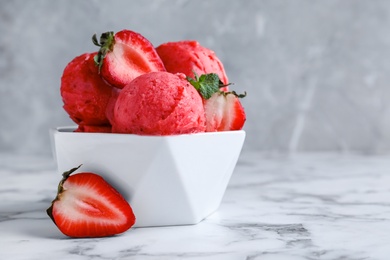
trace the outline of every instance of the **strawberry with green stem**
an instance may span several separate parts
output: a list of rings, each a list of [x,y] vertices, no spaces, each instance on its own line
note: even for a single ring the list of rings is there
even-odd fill
[[[139,33],[128,30],[123,30],[116,33],[111,31],[109,32],[103,33],[98,41],[96,34],[91,38],[94,44],[100,47],[98,53],[95,57],[95,62],[99,69],[99,72],[103,79],[111,85],[121,89],[135,78],[140,75],[150,72],[157,71],[165,71],[164,65],[151,42]]]
[[[241,130],[243,127],[246,120],[246,116],[245,111],[239,99],[245,97],[246,93],[242,94],[238,94],[234,91],[225,92],[219,89],[224,88],[228,85],[222,83],[218,75],[214,73],[200,75],[200,77],[195,74],[195,79],[187,77],[187,79],[201,95],[203,99],[206,121],[206,132],[222,131]]]
[[[94,173],[86,172],[70,175],[74,172],[79,169],[80,166],[63,173],[63,177],[58,186],[58,193],[51,206],[47,209],[47,213],[62,233],[68,236],[81,238],[90,237],[101,237],[110,236],[124,232],[134,225],[135,221],[135,216],[131,207],[118,191],[117,191],[100,176]]]

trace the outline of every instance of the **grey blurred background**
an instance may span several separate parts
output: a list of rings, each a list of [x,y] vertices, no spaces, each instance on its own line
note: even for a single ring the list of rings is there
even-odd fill
[[[328,151],[374,153],[390,152],[390,0],[340,0],[250,0],[246,1],[212,0],[157,0],[151,1],[45,0],[35,1],[13,0],[0,0],[0,153],[51,155],[48,128],[73,124],[63,110],[59,90],[61,74],[67,63],[77,55],[98,50],[91,42],[91,35],[113,30],[130,29],[141,33],[156,46],[164,42],[188,39],[198,40],[201,44],[215,51],[224,64],[230,81],[235,83],[233,88],[240,92],[247,91],[249,96],[242,100],[247,112],[247,137],[244,149],[285,152]]]

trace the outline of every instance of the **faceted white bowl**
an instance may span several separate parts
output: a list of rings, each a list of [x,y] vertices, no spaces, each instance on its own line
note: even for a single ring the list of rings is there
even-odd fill
[[[94,133],[73,133],[74,127],[60,127],[50,130],[54,157],[57,162],[59,174],[81,164],[83,165],[77,172],[93,172],[100,175],[119,191],[130,204],[136,216],[136,227],[196,224],[218,209],[242,148],[245,137],[245,131],[232,131],[209,133],[203,133],[169,136],[144,136],[128,134]]]

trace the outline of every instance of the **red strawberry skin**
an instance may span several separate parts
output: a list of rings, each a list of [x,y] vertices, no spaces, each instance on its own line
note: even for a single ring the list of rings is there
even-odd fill
[[[177,42],[170,42],[162,44],[156,48],[156,50],[164,64],[167,71],[173,73],[183,73],[187,76],[193,78],[195,77],[194,72],[198,75],[212,73],[216,73],[224,84],[228,84],[228,78],[222,63],[213,51],[200,45],[198,41],[179,41]],[[224,90],[228,90],[226,86]]]
[[[110,43],[109,50],[103,59],[101,67],[101,75],[107,82],[113,86],[121,89],[135,78],[145,73],[157,71],[166,71],[164,65],[151,42],[139,33],[128,30],[123,30],[118,32],[114,36],[114,40]]]
[[[230,92],[224,93],[220,92],[216,92],[208,99],[204,100],[204,104],[206,120],[206,132],[225,131],[241,130],[245,124],[246,118],[246,114],[244,109],[238,97],[234,94]]]
[[[131,207],[123,197],[99,175],[88,172],[84,172],[69,176],[76,168],[64,174],[64,179],[60,182],[59,191],[56,198],[47,212],[61,232],[70,237],[80,238],[91,237],[101,237],[110,236],[124,232],[134,225],[135,221],[135,217]]]
[[[85,53],[73,59],[65,68],[61,80],[61,85],[60,89],[62,98],[64,104],[63,107],[70,117],[75,123],[96,126],[110,124],[106,116],[106,107],[110,97],[112,89],[112,87],[105,83],[98,74],[98,68],[94,62],[94,56],[98,53]]]

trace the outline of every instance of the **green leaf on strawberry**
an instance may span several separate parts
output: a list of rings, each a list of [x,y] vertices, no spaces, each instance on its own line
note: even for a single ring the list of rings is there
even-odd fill
[[[216,73],[203,74],[199,77],[194,71],[195,78],[187,77],[189,76],[186,77],[190,84],[195,87],[195,88],[201,95],[204,99],[208,99],[215,93],[220,91],[220,88],[227,86],[227,85],[222,82],[219,77]]]

